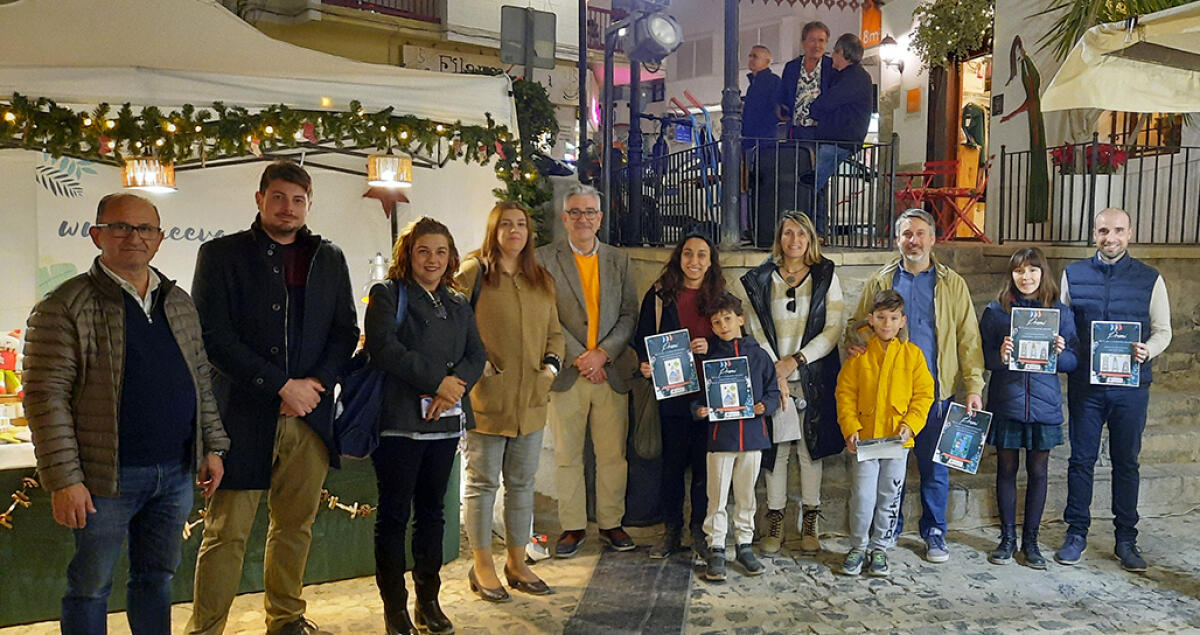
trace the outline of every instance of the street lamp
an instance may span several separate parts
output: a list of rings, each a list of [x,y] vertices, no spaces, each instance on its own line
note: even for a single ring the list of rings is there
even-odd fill
[[[631,29],[621,29],[621,36],[625,37],[624,48],[628,57],[632,60],[652,63],[660,61],[676,50],[682,43],[683,35],[682,28],[673,17],[659,13],[644,15],[635,21]]]
[[[882,63],[886,66],[895,67],[901,75],[904,70],[904,63],[901,57],[902,53],[901,48],[896,40],[891,35],[887,35],[880,43],[879,56]]]

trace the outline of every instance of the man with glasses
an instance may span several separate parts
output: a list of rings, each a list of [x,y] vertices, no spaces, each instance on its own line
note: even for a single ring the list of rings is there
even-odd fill
[[[592,187],[578,183],[567,190],[561,216],[568,238],[537,248],[537,258],[556,280],[557,308],[566,344],[565,366],[551,386],[550,421],[556,460],[556,487],[561,533],[554,551],[557,558],[573,557],[585,540],[587,520],[583,458],[584,440],[589,427],[596,457],[596,514],[601,540],[617,551],[634,550],[635,544],[622,527],[627,476],[625,453],[628,423],[625,379],[612,370],[612,362],[630,343],[639,309],[628,254],[600,242],[595,235],[603,220],[598,191]]]
[[[263,491],[268,490],[270,527],[266,541],[263,567],[267,629],[270,634],[324,633],[304,617],[303,580],[321,488],[330,466],[339,464],[329,408],[335,380],[357,344],[359,331],[347,263],[340,248],[310,231],[305,223],[311,206],[312,180],[307,171],[293,162],[280,159],[264,169],[255,198],[259,213],[249,229],[206,242],[199,251],[193,289],[204,328],[204,341],[215,368],[214,384],[225,423],[233,442],[225,480],[210,503],[196,565],[194,610],[187,633],[221,633],[241,580],[246,545]]]
[[[134,633],[170,633],[171,581],[180,560],[181,531],[193,504],[192,470],[198,470],[198,486],[210,497],[223,479],[223,456],[229,447],[210,385],[210,368],[203,345],[199,318],[189,295],[150,265],[163,239],[158,211],[148,200],[122,193],[102,197],[89,236],[101,251],[89,271],[63,283],[36,306],[29,318],[25,352],[25,407],[32,431],[41,485],[50,492],[54,520],[74,530],[76,552],[67,569],[67,589],[62,601],[62,633],[104,633],[113,572],[125,541],[129,543],[128,623]]]
[[[909,340],[921,348],[935,383],[935,400],[924,427],[915,439],[914,453],[920,474],[922,513],[919,525],[920,533],[926,544],[925,559],[933,563],[946,562],[950,556],[945,540],[949,482],[948,468],[932,461],[945,416],[960,379],[966,392],[965,404],[969,413],[982,408],[983,371],[984,367],[978,322],[968,287],[960,275],[932,257],[936,227],[932,214],[920,209],[908,209],[900,214],[895,223],[896,241],[900,256],[876,272],[866,283],[859,303],[846,328],[848,351],[853,356],[862,352],[864,338],[856,330],[869,311],[876,292],[894,288],[904,299]],[[894,535],[899,536],[903,527],[903,518],[901,514]]]

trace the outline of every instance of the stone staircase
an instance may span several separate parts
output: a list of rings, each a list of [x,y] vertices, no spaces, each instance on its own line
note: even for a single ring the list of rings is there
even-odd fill
[[[1152,386],[1149,409],[1141,454],[1139,512],[1143,517],[1179,514],[1200,506],[1200,428],[1195,426],[1200,412],[1200,380],[1172,373]],[[999,524],[995,496],[995,450],[987,448],[978,474],[973,475],[951,469],[948,522],[951,529],[968,529]],[[849,465],[854,458],[846,453],[825,460],[822,491],[822,532],[847,532],[847,508],[850,490]],[[1052,450],[1049,467],[1048,493],[1044,522],[1061,520],[1067,492],[1066,477],[1070,451],[1069,442]],[[1095,531],[1108,532],[1111,518],[1111,466],[1108,456],[1108,436],[1105,430],[1096,471],[1092,508]],[[904,511],[907,529],[914,529],[921,512],[919,496],[919,477],[914,460],[910,460]],[[789,464],[789,540],[797,533],[794,520],[799,509],[799,476],[794,459]],[[1018,521],[1023,507],[1024,466],[1018,474]],[[760,481],[760,500],[765,500],[765,491]],[[760,518],[765,511],[760,504]]]

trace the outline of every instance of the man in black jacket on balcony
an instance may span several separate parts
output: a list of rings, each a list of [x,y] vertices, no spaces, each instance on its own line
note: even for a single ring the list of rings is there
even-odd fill
[[[842,162],[859,149],[867,133],[873,106],[873,89],[870,75],[862,66],[863,46],[861,40],[850,32],[840,36],[835,44],[832,57],[835,75],[830,84],[810,106],[810,116],[817,122],[816,139],[834,141],[838,144],[818,143],[813,188],[820,191]],[[825,234],[825,210],[819,205],[815,220],[818,233]]]

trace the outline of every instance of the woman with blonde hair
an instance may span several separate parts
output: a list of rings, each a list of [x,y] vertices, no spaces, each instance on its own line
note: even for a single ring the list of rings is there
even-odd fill
[[[492,521],[497,489],[504,479],[504,528],[507,556],[503,571],[510,588],[539,596],[552,591],[525,563],[525,549],[532,535],[534,487],[546,418],[550,386],[560,367],[565,345],[557,313],[554,280],[534,256],[535,228],[528,210],[518,202],[501,202],[489,212],[482,247],[465,260],[456,278],[463,288],[469,289],[480,335],[488,355],[482,378],[471,392],[477,426],[466,435],[465,523],[475,562],[467,577],[471,590],[487,601],[502,602],[512,599],[498,578],[492,557]]]
[[[845,443],[838,425],[834,395],[840,364],[836,348],[843,331],[843,295],[833,262],[822,256],[813,221],[802,211],[788,211],[783,215],[775,231],[772,254],[764,263],[746,273],[732,289],[755,309],[747,312],[746,330],[773,356],[783,395],[793,397],[801,423],[793,434],[774,434],[774,449],[765,455],[762,467],[767,470],[767,533],[761,544],[765,553],[778,552],[784,539],[784,513],[787,501],[787,462],[794,448],[799,462],[801,481],[800,549],[810,553],[819,551],[818,526],[822,465],[819,459],[842,452]]]
[[[455,630],[438,603],[444,532],[444,499],[460,436],[476,425],[468,393],[482,373],[486,357],[470,304],[455,288],[453,274],[460,262],[453,238],[444,224],[424,216],[404,228],[394,246],[393,263],[385,282],[371,288],[365,319],[366,348],[373,366],[386,372],[379,445],[372,457],[378,481],[379,499],[375,530],[376,575],[384,605],[386,630],[390,634],[416,633],[416,628],[435,634],[451,633]],[[405,536],[410,516],[415,517],[412,541],[412,575],[417,599],[412,621],[407,610]],[[399,301],[406,305],[398,327],[396,315]]]

